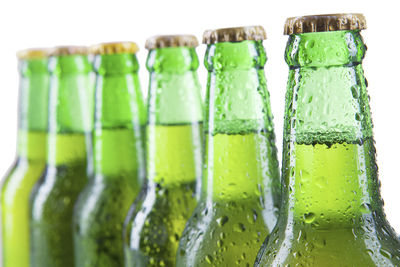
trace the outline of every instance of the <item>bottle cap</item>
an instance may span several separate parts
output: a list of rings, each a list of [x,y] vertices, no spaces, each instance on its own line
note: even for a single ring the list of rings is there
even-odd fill
[[[198,46],[198,42],[197,38],[193,35],[157,35],[159,36],[154,36],[147,39],[146,41],[145,48],[149,50],[160,48],[171,47],[196,47]]]
[[[332,14],[316,15],[296,17],[287,18],[284,29],[284,34],[287,35],[316,32],[336,31],[343,30],[362,30],[366,29],[366,20],[363,14],[355,13],[349,13],[345,14]]]
[[[49,55],[52,56],[57,56],[76,55],[87,55],[88,53],[88,48],[83,46],[58,46],[60,47],[55,47],[50,50]]]
[[[18,51],[17,54],[16,53],[18,59],[26,60],[33,59],[40,59],[47,58],[49,54],[49,49],[47,48],[28,48],[30,49],[26,49]]]
[[[258,41],[267,39],[266,32],[262,26],[247,26],[243,27],[225,28],[211,30],[206,30],[203,35],[203,44],[212,44],[222,42],[240,42],[246,40],[251,40]]]
[[[133,42],[112,42],[110,43],[103,43],[94,45],[89,48],[89,52],[96,55],[101,54],[120,54],[124,53],[135,54],[138,50],[139,52],[139,48],[137,44]]]

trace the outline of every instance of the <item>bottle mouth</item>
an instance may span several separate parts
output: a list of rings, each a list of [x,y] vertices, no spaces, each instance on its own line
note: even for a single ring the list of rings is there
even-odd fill
[[[318,32],[304,33],[297,35],[290,35],[285,54],[285,59],[290,68],[307,67],[323,67],[346,66],[350,67],[355,66],[361,63],[365,55],[366,49],[363,39],[359,30],[345,30],[341,31],[334,31]]]

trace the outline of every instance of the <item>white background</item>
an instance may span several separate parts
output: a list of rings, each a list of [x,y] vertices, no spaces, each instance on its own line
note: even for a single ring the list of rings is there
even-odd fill
[[[200,1],[186,0],[148,0],[136,1],[114,0],[110,1],[96,0],[0,0],[0,176],[4,174],[13,161],[16,141],[18,84],[16,51],[29,47],[46,47],[58,45],[88,45],[100,42],[117,41],[136,41],[142,49],[138,54],[141,67],[140,74],[143,90],[146,96],[148,75],[144,67],[146,55],[144,44],[147,37],[158,34],[192,33],[200,39],[205,29],[249,25],[263,25],[269,35],[265,43],[269,60],[266,65],[266,73],[274,113],[278,148],[281,154],[284,100],[288,69],[283,57],[287,36],[283,36],[283,27],[286,17],[314,14],[354,12],[364,13],[367,19],[368,29],[362,33],[369,48],[363,65],[369,82],[369,91],[373,116],[380,177],[382,184],[382,195],[385,201],[385,209],[391,225],[400,233],[400,215],[397,205],[400,200],[400,176],[399,172],[400,158],[400,143],[398,139],[400,95],[398,63],[400,59],[398,44],[400,40],[397,1],[337,0],[333,1],[315,0],[263,0],[204,0]],[[199,68],[199,75],[204,90],[206,78],[203,63]],[[202,63],[205,46],[201,45],[197,51]]]

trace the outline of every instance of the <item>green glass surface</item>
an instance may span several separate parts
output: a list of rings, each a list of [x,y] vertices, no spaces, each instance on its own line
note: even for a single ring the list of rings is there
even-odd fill
[[[73,207],[80,192],[86,184],[88,173],[87,149],[90,143],[90,134],[92,127],[92,109],[93,89],[91,75],[91,66],[86,56],[80,55],[67,55],[65,56],[51,57],[49,63],[50,77],[49,108],[47,150],[47,159],[44,173],[31,194],[31,220],[30,224],[31,242],[31,255],[30,266],[37,267],[74,267],[74,260],[72,224]]]
[[[280,197],[279,173],[271,111],[264,72],[264,67],[267,58],[262,41],[244,41],[232,43],[226,42],[209,45],[206,52],[205,63],[208,70],[208,82],[205,119],[206,137],[205,166],[203,172],[202,191],[200,201],[186,227],[181,239],[177,255],[177,267],[188,267],[217,266],[221,267],[246,266],[253,264],[258,250],[267,235],[275,224]]]
[[[124,261],[122,231],[124,220],[132,203],[138,194],[145,173],[143,131],[146,115],[137,72],[139,67],[135,54],[108,54],[95,56],[94,67],[97,74],[96,82],[95,123],[93,139],[94,179],[91,179],[81,194],[75,208],[74,217],[75,267],[93,266],[116,267],[123,266]]]
[[[198,59],[194,48],[182,47],[169,47],[149,51],[147,67],[150,72],[149,97],[148,104],[148,120],[146,132],[147,160],[147,183],[143,188],[139,197],[133,205],[126,221],[124,236],[125,240],[125,266],[143,267],[148,266],[175,266],[175,257],[178,243],[186,222],[192,213],[196,203],[196,183],[200,181],[201,174],[202,156],[201,149],[202,107],[199,84],[196,71],[198,67]]]
[[[34,185],[38,180],[45,166],[46,148],[46,126],[48,102],[48,90],[49,74],[47,68],[48,58],[43,59],[21,59],[19,63],[20,78],[18,144],[16,160],[4,178],[1,191],[2,229],[2,243],[3,251],[2,266],[7,267],[29,267],[29,196]]]
[[[309,33],[290,35],[285,55],[285,59],[290,68],[286,99],[282,174],[283,194],[282,209],[276,226],[260,251],[255,266],[400,266],[400,243],[385,217],[383,210],[383,202],[380,195],[371,117],[365,79],[361,63],[365,54],[366,48],[359,31],[335,31],[333,32]]]

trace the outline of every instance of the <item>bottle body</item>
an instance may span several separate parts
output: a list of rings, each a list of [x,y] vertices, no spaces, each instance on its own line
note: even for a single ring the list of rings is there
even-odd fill
[[[208,72],[208,83],[206,109],[207,124],[205,130],[206,139],[205,164],[203,175],[201,198],[194,213],[186,225],[177,254],[177,266],[246,266],[254,262],[257,250],[275,223],[279,197],[279,175],[271,113],[269,105],[269,99],[263,67],[266,61],[266,56],[262,41],[245,41],[233,43],[223,42],[208,46],[205,62]]]
[[[102,177],[90,180],[81,194],[76,206],[81,212],[74,212],[74,236],[75,266],[123,266],[122,226],[127,213],[135,195],[137,194],[137,184],[133,188],[131,183],[126,179],[122,179],[117,183],[113,182],[109,182]],[[132,177],[131,172],[121,176]],[[88,200],[85,204],[82,204],[82,199]],[[129,201],[129,205],[125,204]],[[88,213],[84,213],[87,209]]]
[[[90,75],[91,71],[91,66],[86,56],[82,55],[63,55],[51,57],[49,62],[51,75],[47,145],[48,149],[46,165],[44,173],[32,192],[31,197],[31,220],[30,225],[31,243],[31,266],[74,266],[74,259],[72,225],[73,208],[79,194],[87,182],[88,171],[87,148],[90,142],[91,121],[93,92],[92,84]]]
[[[371,118],[365,80],[361,64],[366,49],[359,31],[333,31],[335,32],[309,33],[290,36],[286,52],[286,60],[290,66],[285,113],[284,144],[282,173],[283,193],[283,208],[276,227],[260,251],[256,266],[283,266],[297,264],[312,266],[399,266],[400,244],[388,223],[383,212],[383,202],[380,197]]]
[[[199,85],[196,71],[198,66],[197,56],[194,48],[186,47],[170,47],[149,51],[147,66],[150,72],[148,119],[146,131],[147,161],[147,182],[131,209],[126,221],[124,237],[125,241],[125,256],[126,266],[175,266],[175,256],[179,240],[185,224],[196,204],[196,183],[199,179],[201,171],[201,143],[202,111]]]
[[[145,168],[144,163],[144,141],[143,132],[145,117],[145,112],[137,74],[138,68],[137,58],[134,54],[123,53],[110,55],[96,55],[94,64],[97,75],[96,83],[95,124],[93,139],[94,178],[90,180],[81,194],[75,207],[74,222],[75,266],[123,266],[123,250],[122,229],[125,218],[133,201],[137,197],[144,175]]]
[[[17,157],[13,165],[4,179],[1,195],[2,217],[3,257],[3,267],[16,266],[29,267],[29,197],[31,190],[42,174],[45,165],[46,145],[46,128],[48,93],[48,83],[49,75],[47,69],[47,58],[43,59],[34,59],[20,60],[20,91],[18,144]]]
[[[74,266],[74,259],[73,238],[72,225],[73,207],[79,194],[84,187],[87,179],[87,166],[84,158],[75,162],[69,162],[65,164],[56,166],[46,166],[45,172],[41,179],[41,182],[33,192],[32,199],[31,232],[31,266]],[[75,139],[71,142],[75,144],[85,145],[85,140],[86,136],[82,134],[78,134],[75,136],[62,136],[66,139]]]

